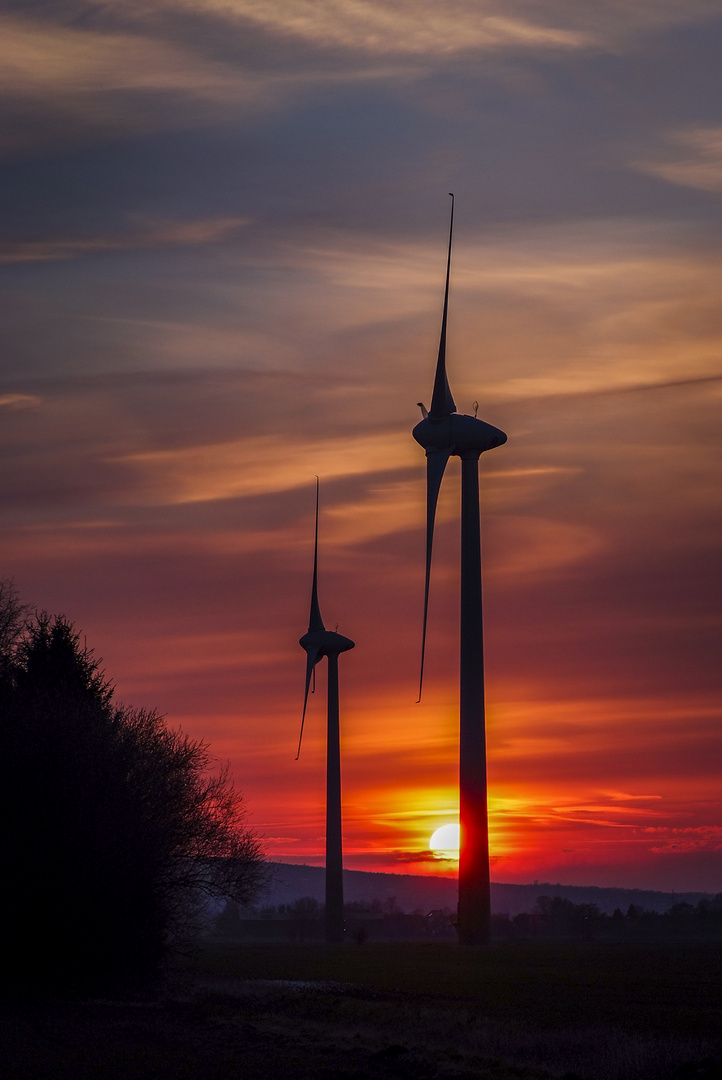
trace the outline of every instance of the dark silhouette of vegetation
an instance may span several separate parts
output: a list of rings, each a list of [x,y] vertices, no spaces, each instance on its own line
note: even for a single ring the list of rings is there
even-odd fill
[[[213,921],[211,934],[218,940],[239,941],[249,940],[286,941],[321,941],[324,935],[325,906],[312,896],[303,896],[292,902],[275,905],[268,904],[242,912],[237,904],[229,902]],[[407,941],[426,940],[456,940],[455,919],[450,909],[437,909],[427,912],[418,909],[410,913],[403,913],[394,896],[383,899],[359,900],[344,903],[344,939],[361,944],[367,940]]]
[[[631,903],[624,914],[619,907],[611,915],[602,912],[596,903],[575,903],[564,897],[543,895],[538,897],[533,911],[516,915],[496,914],[492,915],[492,941],[496,943],[528,941],[554,943],[601,942],[637,944],[654,943],[722,943],[722,894],[701,899],[696,905],[678,901],[665,912],[650,911]],[[403,912],[394,898],[348,901],[344,906],[345,939],[360,941],[455,941],[457,937],[455,914],[448,908]],[[212,936],[232,941],[284,941],[321,940],[323,936],[324,907],[313,896],[303,896],[296,900],[276,905],[268,904],[244,911],[230,902],[213,921]]]
[[[239,903],[249,903],[263,879],[265,865],[258,840],[246,826],[242,799],[225,770],[213,773],[207,746],[167,727],[159,714],[115,704],[111,685],[69,621],[41,614],[28,624],[12,589],[5,591],[15,605],[3,624],[12,628],[4,639],[0,675],[0,786],[3,802],[2,861],[9,915],[4,926],[21,946],[16,962],[7,950],[3,963],[9,985],[41,990],[133,986],[153,981],[170,946],[185,938],[208,897],[227,897]]]
[[[29,611],[28,606],[21,603],[18,592],[13,581],[0,579],[0,671],[4,669],[11,660],[15,647],[27,623]]]
[[[610,915],[603,913],[595,903],[576,903],[562,897],[539,896],[533,912],[515,916],[497,915],[493,917],[493,932],[496,940],[572,941],[577,940],[627,942],[722,941],[722,893],[713,897],[701,899],[696,905],[682,902],[673,905],[665,912],[645,910],[638,905],[630,904],[624,914],[619,907]]]

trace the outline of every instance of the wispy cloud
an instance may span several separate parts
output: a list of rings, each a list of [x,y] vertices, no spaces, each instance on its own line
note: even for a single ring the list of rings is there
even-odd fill
[[[41,399],[33,395],[18,393],[7,393],[5,394],[0,394],[0,408],[4,408],[10,410],[18,410],[32,407],[39,404]]]
[[[674,155],[674,160],[665,160],[662,150],[656,159],[642,159],[633,163],[637,169],[675,184],[722,194],[722,126],[700,127],[670,133],[667,140]]]
[[[291,446],[287,440],[270,436],[170,451],[153,451],[131,454],[118,459],[121,463],[136,467],[145,478],[142,485],[146,499],[155,504],[191,503],[289,490],[309,484],[309,479],[318,473],[325,479],[398,469],[400,462],[414,463],[413,448],[404,436],[383,434],[374,436],[355,436],[344,439],[304,441],[301,446]]]
[[[673,855],[680,852],[722,851],[722,826],[714,824],[708,824],[699,826],[683,827],[664,826],[660,827],[649,827],[644,830],[645,834],[654,842],[650,849],[653,852],[668,855]]]
[[[573,6],[553,0],[454,0],[441,6],[431,0],[286,0],[282,5],[270,0],[190,0],[164,0],[160,7],[213,15],[229,26],[254,24],[284,39],[305,42],[317,48],[386,57],[392,54],[423,58],[449,57],[462,52],[540,50],[576,50],[584,48],[614,46],[639,31],[715,16],[716,0],[689,0],[682,11],[676,0],[643,0],[633,5],[623,5],[612,0],[578,3]]]
[[[416,64],[445,59],[457,52],[511,48],[574,49],[588,42],[580,31],[535,24],[533,20],[497,12],[480,13],[466,3],[450,16],[428,0],[396,4],[353,0],[290,0],[282,5],[258,0],[239,0],[231,5],[210,0],[191,3],[162,0],[151,8],[130,4],[112,13],[89,7],[84,18],[65,18],[61,5],[53,14],[0,15],[0,88],[4,101],[0,149],[11,151],[87,138],[194,126],[211,117],[216,124],[223,115],[237,123],[243,112],[265,112],[284,100],[293,100],[301,88],[404,74]],[[287,54],[289,39],[303,50],[284,71],[278,67],[278,49]],[[249,49],[248,37],[257,38]]]
[[[498,227],[457,240],[454,265],[453,365],[460,401],[483,341],[486,394],[513,398],[631,388],[719,375],[722,332],[716,284],[722,262],[715,251],[678,245],[663,222],[609,219],[556,222],[552,225]],[[371,319],[423,317],[438,304],[440,285],[439,245],[399,241],[394,244],[329,233],[310,247],[290,245],[280,256],[288,264],[310,268],[333,289],[331,303],[326,302],[326,320],[342,315],[344,327],[370,325]]]
[[[64,25],[6,14],[0,18],[0,88],[5,94],[44,98],[51,94],[76,98],[112,91],[156,91],[179,90],[192,91],[193,95],[229,96],[234,93],[241,101],[247,92],[255,92],[253,82],[244,80],[243,74],[221,63],[201,59],[181,47],[149,36]]]
[[[76,259],[95,254],[180,246],[196,246],[222,241],[247,224],[249,219],[238,217],[229,217],[190,221],[145,221],[137,218],[130,222],[131,227],[127,233],[101,236],[19,241],[0,240],[0,264],[52,261]]]
[[[576,48],[590,44],[590,36],[579,31],[544,25],[522,16],[506,15],[492,4],[481,5],[458,1],[441,7],[432,0],[397,0],[393,3],[376,0],[288,0],[281,6],[271,0],[237,0],[233,11],[255,22],[327,47],[341,47],[378,54],[399,53],[428,55],[504,47],[557,48]],[[207,7],[215,7],[215,0],[204,0]]]
[[[68,24],[7,14],[0,17],[0,90],[4,103],[0,119],[0,150],[8,154],[87,141],[101,141],[160,129],[173,130],[196,126],[209,111],[231,109],[237,117],[245,109],[266,109],[274,99],[273,87],[258,71],[247,72],[240,66],[200,54],[192,44],[163,39],[141,26],[131,28],[132,32],[108,28],[92,29],[77,22]]]

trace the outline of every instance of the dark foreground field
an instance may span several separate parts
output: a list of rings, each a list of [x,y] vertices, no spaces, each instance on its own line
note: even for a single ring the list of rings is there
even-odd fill
[[[5,1008],[0,1074],[4,1080],[79,1080],[104,1076],[115,1080],[336,1080],[524,1080],[553,1077],[593,1080],[722,1080],[722,948],[715,946],[516,945],[469,951],[454,945],[368,944],[361,946],[211,946],[172,973],[166,992],[154,1000],[72,1000],[15,1004]]]

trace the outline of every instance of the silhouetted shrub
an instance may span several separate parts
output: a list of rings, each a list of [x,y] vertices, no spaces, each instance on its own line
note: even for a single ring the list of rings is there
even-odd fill
[[[6,647],[0,685],[0,787],[3,804],[2,867],[9,918],[4,925],[19,948],[16,961],[6,949],[5,978],[13,985],[57,989],[134,985],[154,979],[169,946],[186,935],[205,896],[223,896],[244,904],[253,898],[265,868],[258,841],[245,825],[243,804],[226,771],[212,774],[207,746],[169,728],[157,713],[120,707],[113,702],[113,689],[67,619],[41,615]]]

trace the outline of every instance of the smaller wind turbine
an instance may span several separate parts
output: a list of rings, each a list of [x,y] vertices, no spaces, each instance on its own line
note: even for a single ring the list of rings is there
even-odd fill
[[[334,943],[343,941],[343,872],[340,754],[338,667],[338,655],[354,648],[355,642],[335,632],[325,629],[319,608],[317,586],[319,499],[319,481],[317,477],[316,484],[316,502],[314,563],[308,632],[299,641],[307,656],[304,702],[296,761],[300,755],[311,678],[315,678],[315,667],[323,657],[328,657],[327,712],[327,775],[326,830],[325,912],[327,941]]]

